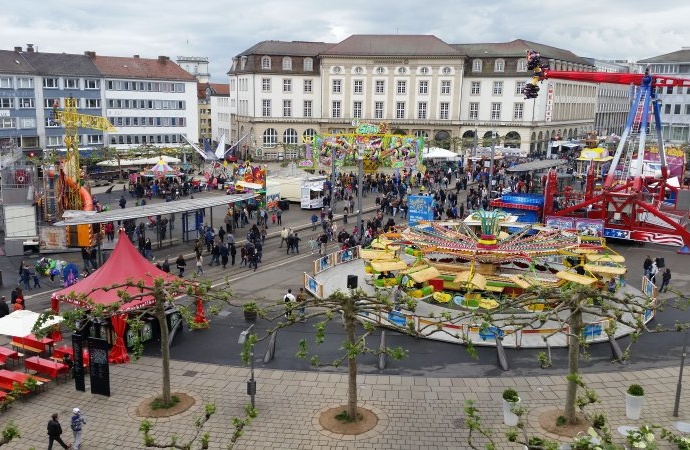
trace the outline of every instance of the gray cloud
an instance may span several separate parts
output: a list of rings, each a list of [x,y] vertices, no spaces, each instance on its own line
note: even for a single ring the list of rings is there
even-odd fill
[[[353,34],[432,34],[449,43],[502,42],[520,38],[573,51],[576,55],[606,59],[641,59],[675,51],[690,44],[690,29],[685,22],[690,15],[690,1],[670,0],[654,7],[640,0],[606,0],[590,6],[579,0],[562,0],[558,2],[494,0],[479,2],[464,0],[437,0],[430,2],[403,0],[350,0],[346,2],[307,0],[275,0],[263,1],[231,0],[206,0],[197,4],[188,0],[97,2],[82,0],[68,0],[58,3],[39,0],[25,0],[22,5],[0,15],[0,42],[4,42],[7,49],[33,42],[40,51],[76,53],[92,50],[102,55],[123,56],[138,54],[143,57],[172,56],[208,56],[213,81],[225,82],[232,57],[262,40],[296,40],[337,42]]]

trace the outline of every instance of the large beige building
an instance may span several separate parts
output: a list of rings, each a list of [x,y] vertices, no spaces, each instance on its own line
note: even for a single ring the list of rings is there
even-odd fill
[[[353,130],[353,121],[387,122],[393,132],[425,136],[434,144],[446,146],[460,153],[469,148],[486,142],[485,137],[498,134],[500,145],[518,148],[525,154],[544,155],[552,139],[583,136],[594,129],[594,119],[597,108],[597,85],[574,81],[548,80],[542,83],[540,96],[534,100],[525,100],[521,90],[533,75],[526,67],[525,55],[528,49],[539,51],[544,62],[557,70],[592,71],[594,66],[569,51],[521,40],[504,43],[478,44],[448,44],[431,35],[353,35],[339,43],[263,41],[234,57],[229,73],[230,97],[230,131],[233,141],[245,136],[239,150],[267,157],[292,156],[299,152],[303,136],[325,133],[349,132]]]

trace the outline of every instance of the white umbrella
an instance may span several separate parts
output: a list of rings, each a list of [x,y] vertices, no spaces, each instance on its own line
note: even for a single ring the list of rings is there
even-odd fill
[[[41,314],[39,313],[27,310],[17,310],[4,317],[0,318],[0,334],[10,336],[24,337],[32,333],[32,331]],[[59,323],[63,321],[63,317],[55,315],[51,318],[42,324],[42,329]]]

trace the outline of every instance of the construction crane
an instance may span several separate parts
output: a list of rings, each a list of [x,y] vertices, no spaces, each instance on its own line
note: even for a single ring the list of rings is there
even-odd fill
[[[62,164],[62,170],[60,175],[62,190],[62,205],[65,210],[93,209],[93,203],[89,204],[90,194],[86,200],[85,196],[89,193],[83,185],[83,180],[85,176],[81,171],[79,159],[79,136],[78,132],[79,128],[84,128],[111,132],[118,131],[107,119],[100,116],[82,114],[77,111],[77,101],[74,97],[65,98],[65,110],[59,110],[59,104],[56,98],[53,107],[52,121],[65,127],[65,135],[64,140],[67,152],[66,157]]]
[[[540,82],[547,79],[557,79],[598,83],[631,84],[636,86],[636,93],[621,137],[600,191],[594,192],[594,172],[591,165],[587,177],[587,186],[584,197],[567,205],[559,211],[554,211],[553,199],[556,194],[556,172],[548,174],[545,193],[544,215],[581,217],[584,210],[587,218],[604,220],[604,237],[608,237],[681,246],[684,251],[690,246],[690,233],[687,228],[688,214],[673,214],[671,210],[675,211],[676,205],[668,201],[667,194],[674,193],[677,202],[680,189],[679,184],[670,184],[666,150],[662,135],[659,100],[656,96],[656,87],[690,87],[690,79],[686,79],[650,74],[648,70],[643,74],[566,71],[553,71],[541,61],[539,53],[529,50],[527,54],[528,68],[535,73],[523,92],[527,100],[538,96]],[[651,176],[644,172],[647,131],[648,126],[652,130],[652,120],[656,136],[661,174]]]

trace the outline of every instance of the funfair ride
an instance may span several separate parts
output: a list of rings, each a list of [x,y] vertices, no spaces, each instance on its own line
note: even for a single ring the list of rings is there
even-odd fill
[[[662,135],[660,111],[660,102],[654,89],[665,87],[690,87],[690,80],[650,74],[648,70],[643,74],[566,71],[554,71],[542,63],[538,52],[527,51],[528,69],[534,70],[534,78],[526,86],[524,92],[526,99],[537,98],[539,90],[539,83],[548,79],[555,79],[601,83],[630,84],[637,88],[624,130],[600,188],[596,188],[594,166],[590,165],[587,175],[584,194],[564,193],[565,207],[555,212],[553,200],[557,194],[556,172],[552,170],[548,176],[544,194],[544,219],[548,216],[582,217],[604,220],[604,237],[656,243],[680,247],[684,253],[690,245],[690,233],[687,228],[688,211],[678,211],[676,206],[683,181],[670,176],[667,155]],[[647,148],[647,132],[653,128],[656,133],[659,170],[652,174],[645,172]]]

